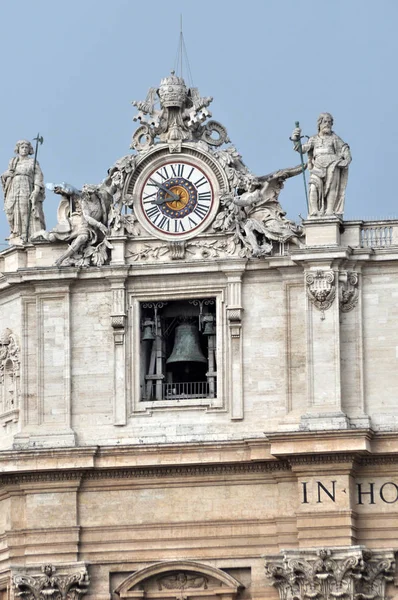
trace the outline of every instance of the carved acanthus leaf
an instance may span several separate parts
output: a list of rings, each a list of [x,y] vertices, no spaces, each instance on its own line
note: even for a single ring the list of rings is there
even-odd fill
[[[87,592],[90,581],[86,567],[74,570],[69,567],[59,571],[52,565],[44,565],[42,568],[42,574],[39,573],[19,572],[13,575],[13,583],[15,591],[15,596],[23,598],[26,600],[79,600],[81,596]]]
[[[286,551],[280,558],[270,557],[266,559],[265,568],[266,575],[278,590],[281,600],[328,600],[332,599],[347,600],[386,600],[386,584],[392,581],[395,568],[394,551],[371,552],[359,546],[336,549],[325,549],[300,551],[296,550]]]

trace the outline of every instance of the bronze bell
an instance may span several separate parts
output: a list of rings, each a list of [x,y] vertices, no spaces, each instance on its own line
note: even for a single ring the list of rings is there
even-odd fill
[[[175,330],[175,338],[172,352],[166,362],[168,364],[182,362],[194,362],[207,363],[207,360],[203,354],[200,346],[199,337],[199,332],[196,326],[190,323],[184,323],[177,326]]]
[[[203,335],[209,336],[211,335],[215,335],[216,332],[214,322],[214,317],[212,314],[208,314],[203,316],[203,322],[204,326],[203,331]]]
[[[154,323],[153,321],[149,319],[145,319],[143,325],[143,330],[142,341],[151,341],[155,339],[155,337],[153,329]]]

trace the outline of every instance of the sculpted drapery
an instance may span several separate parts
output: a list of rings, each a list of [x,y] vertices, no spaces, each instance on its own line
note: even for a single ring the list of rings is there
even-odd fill
[[[4,208],[10,228],[10,243],[18,237],[23,241],[27,241],[33,233],[45,227],[45,222],[42,204],[45,196],[43,176],[39,163],[34,164],[33,149],[30,141],[22,140],[16,143],[15,151],[16,155],[10,160],[8,170],[3,173],[1,178],[4,194]]]
[[[333,117],[328,113],[322,113],[318,119],[318,133],[301,145],[299,141],[301,133],[299,127],[294,130],[291,138],[294,143],[294,149],[299,151],[301,146],[302,152],[308,154],[308,169],[310,174],[309,183],[309,217],[321,216],[342,215],[344,211],[345,193],[348,176],[348,166],[352,160],[349,145],[332,131]]]

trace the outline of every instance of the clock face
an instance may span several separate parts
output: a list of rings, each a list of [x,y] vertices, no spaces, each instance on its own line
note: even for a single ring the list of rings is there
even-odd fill
[[[212,211],[214,200],[214,192],[210,177],[198,165],[185,160],[176,160],[165,162],[156,168],[151,170],[146,176],[142,186],[139,199],[140,203],[140,210],[146,221],[146,227],[164,237],[187,237],[198,229],[202,230],[205,223]]]

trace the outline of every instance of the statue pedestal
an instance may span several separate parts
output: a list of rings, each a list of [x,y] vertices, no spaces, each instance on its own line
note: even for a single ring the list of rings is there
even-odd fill
[[[315,218],[308,219],[303,223],[304,227],[307,246],[339,246],[340,242],[341,230],[343,222],[341,218],[334,216],[329,217]]]

